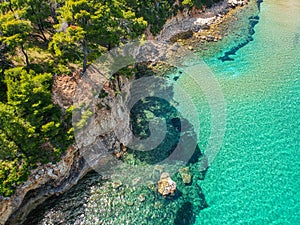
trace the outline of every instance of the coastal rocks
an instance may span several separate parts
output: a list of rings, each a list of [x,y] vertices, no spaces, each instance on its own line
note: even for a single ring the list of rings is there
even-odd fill
[[[167,21],[160,33],[160,34],[155,37],[155,40],[164,42],[175,41],[180,38],[181,34],[189,34],[191,33],[209,29],[211,25],[216,23],[220,20],[220,16],[226,14],[230,9],[235,7],[235,3],[232,4],[227,1],[221,1],[215,4],[210,8],[206,8],[204,12],[198,15],[189,15],[189,13],[180,16],[176,16],[171,19]],[[247,0],[242,0],[244,1],[239,0],[237,4],[246,4],[241,2],[247,2]]]
[[[187,185],[191,183],[192,179],[191,173],[190,172],[189,167],[183,167],[185,168],[181,168],[178,170],[181,176],[184,183],[185,184]]]
[[[67,190],[78,182],[78,180],[92,169],[87,165],[79,154],[78,148],[71,146],[59,162],[55,164],[49,163],[41,166],[32,172],[27,181],[18,187],[15,193],[10,197],[4,198],[0,197],[0,224],[20,224],[25,218],[27,214],[39,204],[41,203],[50,196],[61,193]]]
[[[232,9],[238,6],[243,6],[248,4],[248,0],[225,0],[219,2],[215,4],[212,7],[204,9],[206,10],[200,14],[189,15],[189,13],[185,13],[180,16],[176,16],[167,21],[160,33],[160,34],[155,37],[155,40],[159,41],[168,42],[173,42],[179,39],[185,39],[190,36],[191,33],[195,33],[200,32],[204,30],[209,30],[211,26],[220,23],[223,19],[224,15],[228,13]],[[215,38],[210,41],[218,41],[218,38]],[[180,37],[183,35],[185,37]]]
[[[248,3],[248,0],[228,0],[228,4],[232,7],[241,6],[243,6]]]
[[[209,25],[216,19],[216,16],[208,18],[197,18],[195,22],[193,22],[197,25],[199,25],[203,28],[201,29],[209,29]]]
[[[193,35],[193,31],[191,30],[189,30],[185,32],[182,32],[173,36],[170,40],[171,42],[175,42],[179,39],[188,39],[192,37]]]
[[[199,39],[200,39],[200,42],[205,42],[203,41],[212,42],[217,42],[218,40],[222,40],[222,36],[220,35],[196,35],[198,36],[194,36]]]
[[[175,52],[181,47],[179,43],[178,42],[174,43],[171,47],[170,50]]]
[[[169,173],[165,172],[163,172],[160,177],[160,180],[158,182],[158,191],[161,195],[166,196],[172,194],[176,191],[176,184],[170,177]]]
[[[215,37],[211,35],[207,35],[206,38],[206,40],[210,42],[215,40]]]
[[[173,42],[181,38],[187,37],[193,34],[194,26],[194,21],[197,19],[193,18],[184,18],[182,19],[174,18],[165,24],[162,30],[158,36],[156,36],[155,40],[160,41],[173,41]]]

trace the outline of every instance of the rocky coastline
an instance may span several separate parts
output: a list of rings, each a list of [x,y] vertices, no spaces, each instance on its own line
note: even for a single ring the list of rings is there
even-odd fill
[[[75,185],[85,175],[92,170],[81,153],[84,152],[75,145],[69,147],[58,163],[54,164],[50,163],[43,165],[32,171],[27,181],[20,185],[11,197],[0,197],[0,225],[21,224],[24,220],[29,212],[48,198],[54,195],[60,195]],[[225,16],[230,10],[247,4],[249,0],[225,0],[203,11],[186,12],[168,20],[159,35],[155,37],[148,37],[148,39],[154,39],[161,42],[175,42],[181,39],[191,38],[193,36],[199,36],[199,41],[218,41],[222,37],[211,35],[198,35],[202,30],[208,31],[212,25],[216,25],[226,19]],[[77,84],[79,81],[79,76],[74,75],[72,79],[68,76],[65,78],[54,78],[53,100],[63,108],[71,105]],[[117,154],[123,152],[123,145],[118,141],[114,132],[114,124],[109,124],[110,114],[104,110],[101,118],[107,121],[106,134],[96,138],[102,142],[112,153]],[[114,89],[119,87],[119,91],[126,92],[126,84],[129,82],[127,78],[122,77],[112,84]],[[106,90],[109,94],[113,88],[108,86]],[[193,46],[187,41],[188,48],[192,50]],[[114,98],[112,94],[108,97]],[[122,132],[128,132],[127,129]]]
[[[201,31],[209,31],[212,25],[217,25],[223,21],[230,10],[247,5],[249,0],[225,0],[215,4],[211,7],[204,10],[200,9],[198,10],[194,9],[190,11],[179,13],[174,17],[169,19],[164,26],[159,35],[154,38],[152,36],[148,39],[155,39],[156,41],[169,42],[175,42],[179,39],[188,39],[201,33]],[[202,36],[202,40],[213,41],[217,41],[221,38],[210,35]]]

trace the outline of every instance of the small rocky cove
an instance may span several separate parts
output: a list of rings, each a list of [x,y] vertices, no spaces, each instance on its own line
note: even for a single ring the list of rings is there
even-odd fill
[[[183,166],[170,176],[165,167],[155,167],[154,175],[156,183],[151,182],[136,186],[131,186],[118,179],[112,180],[100,175],[99,179],[95,179],[93,169],[86,161],[86,157],[83,153],[93,146],[101,144],[112,157],[121,159],[127,152],[126,143],[131,133],[129,113],[119,110],[124,104],[124,100],[115,97],[116,92],[130,95],[130,83],[134,77],[128,78],[124,76],[119,76],[114,80],[105,84],[103,89],[107,95],[99,100],[98,104],[102,105],[95,120],[89,130],[89,134],[92,138],[86,143],[69,147],[58,163],[42,165],[32,172],[28,180],[18,187],[14,195],[9,198],[0,198],[0,224],[22,224],[25,220],[25,224],[31,224],[27,216],[31,212],[29,219],[33,219],[31,213],[37,213],[36,207],[42,207],[45,200],[50,199],[54,201],[58,195],[68,195],[67,191],[77,185],[84,176],[92,176],[85,182],[99,184],[98,188],[93,186],[85,192],[82,204],[86,204],[88,212],[77,212],[78,218],[74,218],[69,224],[96,224],[109,223],[109,218],[116,212],[123,211],[124,215],[120,221],[126,222],[126,216],[137,217],[135,222],[140,222],[137,215],[149,213],[149,220],[165,211],[170,211],[169,219],[178,224],[187,218],[186,224],[191,224],[194,220],[193,211],[199,211],[207,206],[199,181],[203,179],[205,174],[196,175],[195,171],[199,169],[199,162],[200,150],[196,149],[197,154],[193,156],[193,162]],[[226,18],[230,11],[248,4],[248,1],[228,0],[220,3],[205,11],[170,19],[166,24],[161,32],[155,39],[160,42],[174,42],[173,49],[183,46],[189,50],[197,49],[200,44],[206,42],[217,42],[223,38],[217,28]],[[75,73],[72,77],[56,77],[54,83],[53,100],[63,108],[73,104],[74,95],[81,78]],[[97,214],[103,214],[103,218],[92,217]],[[112,122],[111,117],[120,119]],[[193,200],[198,198],[198,202],[192,204]],[[132,180],[133,184],[141,181]],[[166,217],[162,217],[161,225]],[[88,72],[93,73],[93,67]],[[87,193],[92,193],[90,198]],[[181,205],[180,209],[175,205]],[[85,98],[90,96],[79,96]],[[124,137],[120,141],[119,137]],[[85,134],[77,134],[81,136]]]

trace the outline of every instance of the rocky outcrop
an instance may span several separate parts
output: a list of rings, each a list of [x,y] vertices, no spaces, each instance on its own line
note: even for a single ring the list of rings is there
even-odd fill
[[[124,76],[116,76],[111,80],[102,75],[97,66],[90,66],[87,70],[86,75],[80,78],[72,77],[59,77],[55,78],[54,93],[53,100],[63,108],[67,108],[73,103],[75,108],[73,115],[73,125],[75,128],[76,146],[70,147],[60,161],[56,164],[48,164],[40,166],[32,172],[27,181],[19,186],[14,195],[8,198],[0,198],[0,214],[1,212],[0,224],[20,224],[31,210],[48,198],[53,195],[58,195],[66,191],[76,184],[87,172],[93,169],[105,176],[110,173],[101,173],[115,168],[109,164],[110,160],[115,160],[125,154],[127,143],[130,143],[132,136],[129,113],[126,103],[130,98],[131,86],[132,80]],[[175,50],[166,45],[158,45],[154,43],[139,46],[134,53],[140,55],[135,57],[143,61],[162,60],[168,57],[174,60],[185,54],[185,50],[179,47]],[[84,125],[80,128],[77,123],[82,121],[83,115],[89,109],[92,115],[86,119]],[[113,187],[118,188],[121,184],[116,182]],[[64,84],[64,88],[59,87]],[[152,55],[153,52],[158,54]],[[83,104],[84,108],[80,108]],[[75,119],[79,116],[78,120]]]
[[[78,149],[71,145],[62,158],[57,164],[52,164],[50,163],[39,167],[33,171],[27,181],[18,187],[15,193],[11,197],[0,199],[0,224],[20,224],[29,212],[46,199],[51,196],[60,194],[67,190],[77,183],[80,178],[84,176],[87,172],[91,170],[82,157],[80,157]]]
[[[238,6],[243,6],[247,4],[249,0],[225,0],[215,4],[210,8],[205,9],[205,11],[201,11],[197,14],[189,15],[187,12],[183,15],[174,17],[167,21],[159,35],[155,39],[158,41],[169,41],[173,42],[186,37],[189,38],[191,32],[198,32],[205,29],[208,29],[210,25],[218,22],[222,19],[222,15],[226,14],[229,10]],[[183,34],[190,34],[188,35],[182,35]]]
[[[56,76],[58,75],[53,76],[52,100],[55,104],[57,104],[62,108],[67,108],[73,104],[73,98],[76,90],[77,84],[80,81],[81,71],[79,70],[75,72],[70,76],[66,75]]]
[[[160,177],[160,180],[158,182],[158,191],[161,195],[166,196],[172,194],[176,191],[176,185],[175,181],[173,181],[170,177],[169,173],[165,172],[163,172]]]

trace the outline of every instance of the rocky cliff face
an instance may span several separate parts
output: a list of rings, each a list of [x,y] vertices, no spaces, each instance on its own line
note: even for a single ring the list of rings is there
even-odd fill
[[[102,146],[107,151],[105,154],[110,156],[122,151],[124,148],[117,136],[126,139],[130,131],[128,126],[129,122],[129,117],[121,110],[123,102],[121,98],[115,98],[115,91],[126,92],[129,90],[128,79],[119,76],[113,83],[106,83],[105,91],[110,94],[106,97],[100,100],[98,104],[107,104],[109,108],[103,108],[97,111],[97,115],[88,130],[90,139],[83,135],[85,143],[80,143],[80,149],[77,145],[70,146],[59,162],[55,164],[50,163],[40,166],[32,172],[27,181],[18,187],[15,193],[10,197],[4,198],[0,198],[0,224],[21,224],[31,210],[51,196],[60,194],[66,191],[76,184],[85,174],[93,169],[87,162],[88,157],[92,157],[90,153],[91,149],[95,147],[95,143]],[[54,101],[58,103],[61,107],[65,108],[73,103],[74,96],[76,87],[80,81],[78,77],[71,79],[68,77],[59,77],[54,86],[53,95]],[[58,84],[66,80],[67,88],[64,89]],[[111,118],[119,118],[112,121]],[[83,153],[89,152],[88,156]]]
[[[41,166],[33,171],[27,181],[18,187],[14,195],[9,198],[2,198],[1,203],[0,212],[1,216],[0,221],[1,224],[19,224],[30,211],[36,206],[52,195],[61,193],[73,186],[83,176],[90,170],[89,166],[84,161],[82,157],[80,157],[78,149],[72,145],[66,152],[61,161],[56,164],[51,164],[51,163]]]

